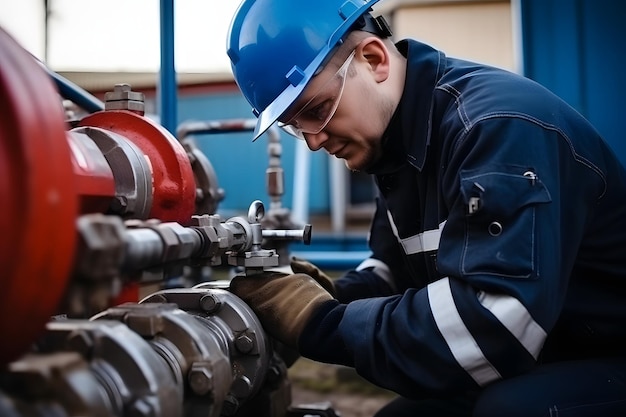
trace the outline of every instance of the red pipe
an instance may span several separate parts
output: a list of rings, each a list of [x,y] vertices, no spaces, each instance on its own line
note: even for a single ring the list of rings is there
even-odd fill
[[[64,116],[57,92],[47,74],[7,33],[0,29],[0,142],[0,200],[2,209],[0,220],[0,332],[3,336],[0,346],[0,365],[4,365],[26,350],[56,310],[70,276],[76,244],[75,223],[78,212],[78,201],[75,190],[76,182],[66,135]]]

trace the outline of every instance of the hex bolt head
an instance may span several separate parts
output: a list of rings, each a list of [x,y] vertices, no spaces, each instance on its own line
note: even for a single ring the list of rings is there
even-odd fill
[[[205,198],[205,194],[203,189],[201,188],[196,188],[196,193],[195,200],[196,202],[200,202],[204,200]]]
[[[201,297],[200,302],[200,306],[202,310],[209,314],[213,314],[217,312],[220,308],[222,304],[220,300],[215,294],[210,293]]]
[[[239,408],[239,402],[235,396],[231,395],[227,395],[223,402],[222,406],[221,415],[228,417],[234,416],[237,412]]]
[[[245,354],[249,353],[253,350],[254,346],[254,342],[251,337],[246,334],[242,334],[236,338],[235,341],[235,346],[239,352]]]
[[[139,398],[129,407],[128,411],[125,415],[129,417],[157,417],[157,413],[152,404],[143,398]]]
[[[205,395],[213,390],[213,375],[211,371],[210,367],[208,363],[194,363],[191,368],[188,374],[188,381],[191,389],[195,394],[200,395]]]
[[[120,195],[121,196],[116,196],[111,202],[111,204],[110,209],[117,213],[125,213],[127,209],[128,205],[128,200],[126,196]]]
[[[279,367],[274,365],[268,368],[267,374],[266,378],[269,383],[273,384],[277,382],[281,379],[282,375],[282,373]]]
[[[251,389],[252,385],[250,379],[244,375],[239,376],[233,383],[231,387],[232,393],[238,398],[245,398],[249,396]]]

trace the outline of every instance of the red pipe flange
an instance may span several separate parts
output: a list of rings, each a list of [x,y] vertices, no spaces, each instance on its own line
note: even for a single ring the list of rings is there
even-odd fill
[[[122,135],[133,143],[147,156],[152,170],[153,186],[153,193],[152,208],[148,217],[158,219],[162,221],[174,221],[185,225],[189,224],[195,208],[196,189],[194,176],[189,159],[183,147],[166,129],[147,118],[126,110],[106,110],[86,116],[80,122],[80,126],[98,127]]]
[[[106,212],[115,196],[115,185],[113,173],[104,156],[93,141],[84,135],[77,133],[67,134],[67,140],[71,151],[76,185],[75,192],[77,194],[79,203],[79,210],[81,214],[92,213],[101,213]]]
[[[36,338],[56,310],[70,276],[76,240],[75,231],[78,203],[74,187],[75,181],[62,108],[58,94],[48,76],[38,63],[5,32],[0,29],[0,134],[0,200],[1,206],[0,227],[0,332],[2,339],[0,346],[0,364],[4,364],[20,355]]]

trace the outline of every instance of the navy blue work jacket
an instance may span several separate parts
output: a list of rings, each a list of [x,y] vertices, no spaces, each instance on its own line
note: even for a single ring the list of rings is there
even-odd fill
[[[298,342],[303,355],[318,360],[354,366],[360,374],[375,383],[410,398],[430,393],[448,393],[483,387],[492,382],[524,373],[543,362],[582,357],[626,354],[626,172],[608,146],[590,124],[572,108],[537,83],[504,70],[446,57],[442,52],[415,41],[402,41],[396,46],[409,59],[404,93],[384,138],[384,157],[371,170],[378,187],[377,209],[370,233],[372,257],[337,281],[340,303],[329,301],[311,321]]]

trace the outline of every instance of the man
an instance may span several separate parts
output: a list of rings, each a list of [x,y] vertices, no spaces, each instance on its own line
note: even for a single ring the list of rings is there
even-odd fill
[[[573,416],[626,416],[626,172],[603,140],[586,120],[550,92],[528,79],[497,69],[448,57],[440,51],[410,39],[394,44],[385,22],[369,13],[376,0],[329,0],[310,2],[283,0],[243,1],[231,24],[228,51],[236,81],[258,117],[255,139],[275,122],[294,135],[303,138],[312,151],[323,149],[344,161],[349,168],[374,174],[379,193],[369,241],[373,256],[333,283],[311,263],[294,261],[291,275],[266,273],[257,278],[236,278],[230,289],[248,303],[273,336],[313,360],[352,366],[369,381],[401,394],[378,415]]]

